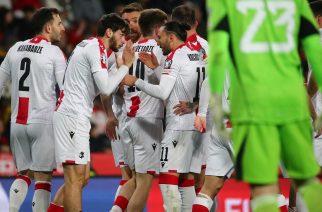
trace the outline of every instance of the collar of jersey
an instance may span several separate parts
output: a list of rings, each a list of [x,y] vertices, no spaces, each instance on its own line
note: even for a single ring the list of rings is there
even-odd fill
[[[184,43],[180,45],[175,49],[171,52],[169,54],[167,57],[167,60],[171,60],[172,59],[175,52],[179,49],[186,45],[186,43]]]
[[[96,37],[98,41],[100,49],[101,54],[103,51],[104,53],[106,49],[102,40],[98,37]]]
[[[39,35],[36,36],[30,40],[31,43],[35,43],[35,44],[39,43],[43,40],[47,41],[45,42],[49,42],[49,41],[46,37]]]

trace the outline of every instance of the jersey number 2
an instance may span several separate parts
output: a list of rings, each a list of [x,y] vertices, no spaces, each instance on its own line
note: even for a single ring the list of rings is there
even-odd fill
[[[19,91],[29,91],[29,87],[24,85],[25,80],[26,80],[30,73],[30,69],[31,61],[29,58],[24,58],[21,60],[20,69],[22,71],[24,71],[23,75],[20,77],[19,82]]]

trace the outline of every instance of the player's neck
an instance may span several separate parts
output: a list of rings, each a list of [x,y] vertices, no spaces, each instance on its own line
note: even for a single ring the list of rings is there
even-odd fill
[[[42,37],[46,39],[50,42],[52,42],[52,41],[48,33],[39,33],[41,34],[37,34],[36,37]]]
[[[176,49],[180,46],[184,44],[184,42],[180,40],[176,40],[175,42],[174,40],[172,47],[172,51]]]
[[[193,28],[187,31],[187,37],[189,37],[194,34],[197,34],[197,32],[195,28]]]

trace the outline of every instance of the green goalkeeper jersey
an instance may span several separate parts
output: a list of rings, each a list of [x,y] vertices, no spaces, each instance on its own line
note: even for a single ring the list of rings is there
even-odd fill
[[[209,80],[210,88],[213,93],[222,93],[225,71],[229,69],[231,82],[230,87],[230,97],[232,118],[233,122],[244,122],[278,124],[309,118],[308,99],[302,75],[300,71],[300,64],[299,49],[303,47],[320,88],[322,84],[322,52],[318,30],[312,13],[306,0],[208,0],[209,17],[208,25],[210,52],[208,60]]]

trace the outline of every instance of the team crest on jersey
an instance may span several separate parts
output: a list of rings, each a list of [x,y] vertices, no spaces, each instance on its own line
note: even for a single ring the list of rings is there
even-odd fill
[[[170,59],[171,60],[166,60],[164,64],[164,69],[170,69],[172,64],[172,60]]]
[[[179,141],[173,140],[175,141],[172,141],[174,148],[175,148],[178,142]]]
[[[102,54],[101,57],[101,62],[102,68],[106,68],[107,66],[106,67],[107,62],[107,58],[105,54]]]
[[[153,150],[155,151],[155,150],[157,146],[156,142],[155,144],[154,142],[152,145]]]
[[[205,59],[206,57],[206,52],[204,48],[200,48],[198,52],[199,52],[199,60],[201,61]]]

